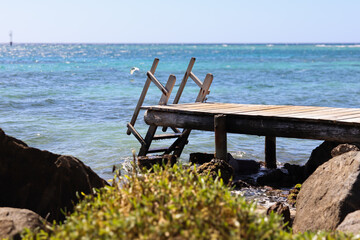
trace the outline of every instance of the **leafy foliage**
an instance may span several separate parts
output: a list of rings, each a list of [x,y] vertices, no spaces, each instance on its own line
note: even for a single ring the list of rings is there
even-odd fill
[[[23,237],[27,239],[158,239],[343,239],[347,236],[336,233],[329,234],[325,233],[307,233],[299,235],[293,235],[289,232],[283,231],[280,217],[276,215],[265,216],[255,213],[255,204],[247,202],[243,198],[232,196],[229,190],[223,183],[220,177],[215,179],[208,176],[200,176],[188,169],[176,165],[163,167],[155,166],[153,170],[142,174],[134,171],[128,176],[117,176],[114,180],[112,186],[97,190],[97,194],[86,196],[75,208],[75,212],[69,216],[64,224],[52,226],[54,231],[50,234],[43,232],[36,235],[29,232]]]

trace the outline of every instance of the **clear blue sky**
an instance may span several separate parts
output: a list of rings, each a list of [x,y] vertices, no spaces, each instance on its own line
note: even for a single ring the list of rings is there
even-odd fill
[[[178,0],[135,0],[131,1],[115,0],[0,0],[0,42],[9,42],[9,31],[13,30],[14,42],[45,42],[74,43],[78,42],[95,43],[279,43],[338,42],[360,42],[360,0],[223,0]]]

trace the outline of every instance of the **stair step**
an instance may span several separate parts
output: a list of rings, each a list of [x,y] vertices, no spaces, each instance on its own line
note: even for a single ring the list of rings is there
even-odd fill
[[[153,148],[155,149],[150,149],[146,152],[149,153],[164,152],[169,149],[167,148]]]
[[[176,138],[180,137],[183,134],[181,133],[173,133],[169,134],[165,134],[155,135],[153,138],[153,140],[165,139]]]

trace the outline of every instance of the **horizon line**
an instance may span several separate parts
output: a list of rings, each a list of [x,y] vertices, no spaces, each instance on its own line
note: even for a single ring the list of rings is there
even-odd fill
[[[159,43],[153,42],[138,42],[140,43],[132,42],[14,42],[14,41],[11,43],[16,44],[100,44],[112,44],[117,45],[115,44],[127,45],[125,44],[132,45],[169,45],[173,44],[182,45],[217,45],[221,44],[236,45],[262,45],[266,44],[283,45],[303,45],[324,44],[331,44],[329,45],[338,44],[360,44],[360,42],[214,42],[210,43],[202,42],[182,42],[184,43],[178,42],[157,42]],[[0,45],[7,44],[9,44],[9,42],[1,42]]]

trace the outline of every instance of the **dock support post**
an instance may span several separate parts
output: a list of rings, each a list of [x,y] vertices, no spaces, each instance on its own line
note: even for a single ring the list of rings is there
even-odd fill
[[[215,142],[215,158],[221,159],[227,161],[227,141],[226,122],[226,116],[222,114],[220,114],[214,116],[214,122]]]
[[[277,168],[276,161],[276,137],[272,136],[265,136],[265,164],[266,168],[272,169]]]

